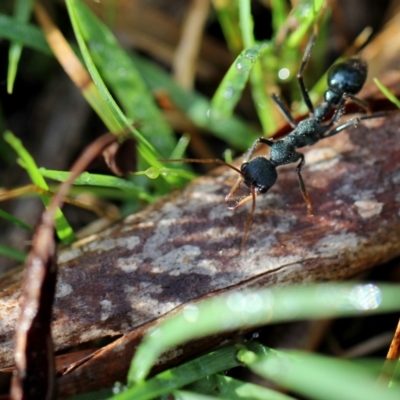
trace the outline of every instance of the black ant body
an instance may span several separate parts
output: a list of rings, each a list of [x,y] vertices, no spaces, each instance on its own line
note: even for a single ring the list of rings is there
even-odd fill
[[[285,118],[293,129],[285,138],[276,141],[262,137],[258,138],[253,144],[246,155],[240,169],[228,164],[221,160],[207,159],[203,160],[195,159],[172,160],[201,163],[207,163],[214,162],[225,165],[241,174],[225,199],[226,204],[233,197],[242,182],[250,189],[250,195],[242,199],[234,206],[228,208],[235,210],[252,199],[252,209],[247,219],[244,235],[242,241],[242,249],[245,245],[255,207],[255,200],[256,196],[267,192],[277,181],[277,167],[299,161],[296,170],[301,191],[307,206],[309,216],[313,214],[312,204],[305,187],[301,172],[305,162],[304,155],[296,150],[305,146],[312,145],[320,140],[334,135],[364,120],[386,116],[389,113],[382,113],[355,118],[335,127],[343,113],[346,100],[350,99],[369,112],[368,105],[363,101],[355,96],[363,88],[367,75],[367,65],[365,61],[354,57],[334,65],[329,69],[327,79],[328,87],[324,95],[324,101],[314,109],[303,80],[303,72],[311,52],[315,39],[313,34],[308,44],[301,63],[297,76],[302,97],[309,110],[309,117],[297,123],[289,110],[276,94],[270,95]],[[263,156],[250,159],[260,143],[270,146],[270,159]],[[334,109],[335,110],[330,120],[323,122]]]

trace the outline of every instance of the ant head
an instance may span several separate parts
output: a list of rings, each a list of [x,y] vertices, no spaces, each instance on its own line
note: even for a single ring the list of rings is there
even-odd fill
[[[332,104],[337,104],[344,93],[355,95],[361,90],[365,82],[367,75],[367,65],[365,61],[359,58],[351,58],[349,59],[334,65],[329,69],[327,79],[329,87],[324,96],[326,101]]]
[[[241,167],[241,171],[244,183],[248,188],[254,187],[256,194],[260,194],[265,193],[276,183],[277,179],[277,172],[275,166],[267,159],[263,157],[257,157],[246,163],[243,163]]]

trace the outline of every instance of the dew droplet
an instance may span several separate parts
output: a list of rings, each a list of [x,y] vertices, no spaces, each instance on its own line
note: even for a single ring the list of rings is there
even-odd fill
[[[352,305],[356,308],[360,310],[371,310],[375,309],[379,307],[382,301],[382,295],[381,291],[377,285],[373,284],[361,284],[353,287],[350,293],[350,300]]]
[[[243,68],[243,63],[239,62],[237,62],[236,65],[236,69],[238,70],[242,70]]]
[[[226,99],[228,99],[232,98],[234,93],[234,89],[231,87],[229,87],[225,89],[223,93],[223,97]]]
[[[183,310],[183,315],[187,322],[193,323],[197,321],[199,316],[199,311],[198,307],[192,304],[188,304],[190,305],[185,306]]]
[[[160,173],[160,171],[159,169],[154,167],[149,167],[145,172],[146,176],[151,179],[155,179],[159,177]]]

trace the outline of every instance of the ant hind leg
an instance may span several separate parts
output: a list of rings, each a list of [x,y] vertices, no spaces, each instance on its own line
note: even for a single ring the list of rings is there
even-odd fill
[[[309,216],[313,216],[313,208],[311,200],[307,192],[301,173],[301,169],[304,165],[305,163],[305,159],[303,154],[299,154],[300,158],[301,158],[300,162],[296,168],[296,172],[297,174],[301,192],[304,199],[306,203],[307,207],[308,214]]]

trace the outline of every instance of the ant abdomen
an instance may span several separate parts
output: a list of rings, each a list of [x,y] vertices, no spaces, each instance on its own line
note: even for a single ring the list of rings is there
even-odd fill
[[[334,65],[329,69],[327,79],[329,87],[324,96],[326,102],[337,105],[344,94],[355,95],[360,92],[365,82],[367,75],[367,65],[365,61],[359,58],[354,57]]]

